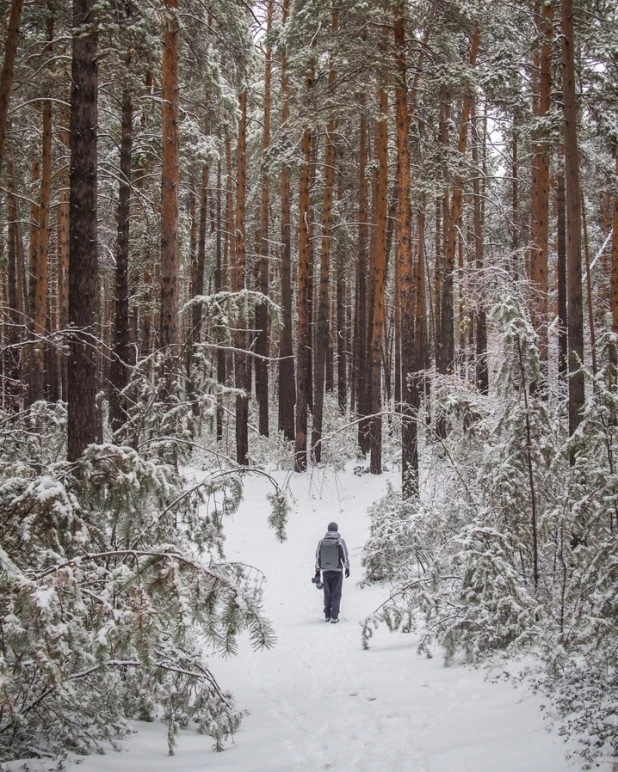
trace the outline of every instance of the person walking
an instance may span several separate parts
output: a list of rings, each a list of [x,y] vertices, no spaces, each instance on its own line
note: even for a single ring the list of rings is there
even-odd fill
[[[318,543],[316,553],[316,579],[319,580],[320,571],[322,572],[324,597],[324,608],[325,622],[338,623],[344,575],[348,579],[350,572],[349,556],[346,543],[339,533],[337,522],[330,522],[326,535]]]

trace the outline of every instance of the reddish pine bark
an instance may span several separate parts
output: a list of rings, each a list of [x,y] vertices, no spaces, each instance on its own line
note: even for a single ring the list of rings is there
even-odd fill
[[[0,172],[3,161],[11,90],[14,76],[15,63],[18,44],[22,12],[24,4],[23,0],[12,0],[7,31],[5,39],[3,67],[0,76]]]

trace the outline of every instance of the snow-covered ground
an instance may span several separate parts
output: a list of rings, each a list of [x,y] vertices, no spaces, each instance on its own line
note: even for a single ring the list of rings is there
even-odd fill
[[[288,528],[288,541],[279,545],[267,525],[269,482],[262,477],[248,479],[240,511],[227,522],[227,557],[260,567],[268,577],[264,607],[278,634],[278,645],[271,651],[253,652],[247,640],[241,640],[240,656],[211,663],[220,684],[234,693],[238,704],[251,710],[234,741],[222,754],[213,752],[210,740],[189,730],[182,733],[175,757],[168,757],[165,728],[162,724],[136,724],[138,733],[123,744],[123,752],[85,758],[80,768],[82,772],[203,772],[277,772],[333,770],[347,772],[561,772],[581,768],[577,761],[566,761],[563,739],[546,731],[537,698],[504,682],[492,683],[483,672],[457,665],[444,667],[439,651],[432,660],[417,654],[415,636],[377,631],[369,651],[361,649],[359,622],[385,598],[384,587],[358,588],[361,576],[360,555],[368,530],[367,507],[383,493],[387,477],[319,471],[292,477],[293,511]],[[322,618],[322,595],[310,581],[316,544],[331,520],[336,520],[351,552],[351,578],[345,581],[340,625],[325,624]]]

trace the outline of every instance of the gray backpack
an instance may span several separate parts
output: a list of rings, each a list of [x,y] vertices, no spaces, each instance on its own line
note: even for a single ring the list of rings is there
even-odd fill
[[[340,568],[341,564],[341,559],[340,548],[338,539],[326,539],[326,538],[321,541],[319,554],[320,558],[320,567],[322,571],[335,570]]]

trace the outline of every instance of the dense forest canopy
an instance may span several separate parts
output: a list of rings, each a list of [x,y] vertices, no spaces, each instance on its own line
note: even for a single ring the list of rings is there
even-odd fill
[[[615,0],[515,0],[509,3],[468,0],[98,0],[2,0],[0,10],[5,29],[0,80],[0,519],[2,530],[0,557],[0,747],[4,758],[89,747],[124,733],[124,719],[164,710],[170,726],[170,749],[182,723],[193,719],[220,744],[243,718],[202,660],[201,640],[234,652],[236,634],[248,627],[258,647],[274,642],[253,570],[224,560],[222,518],[239,504],[244,470],[262,473],[272,463],[302,474],[312,465],[367,457],[371,474],[398,463],[403,485],[374,506],[375,532],[365,550],[366,581],[392,579],[398,588],[363,629],[367,646],[375,624],[409,628],[425,620],[428,639],[475,659],[532,646],[547,665],[544,680],[573,727],[594,727],[583,755],[616,754],[618,479],[614,454],[618,435],[618,10]],[[273,480],[271,525],[285,539],[286,495]],[[441,474],[445,493],[440,507],[423,501],[423,478]],[[201,469],[201,479],[188,482],[186,465]]]

